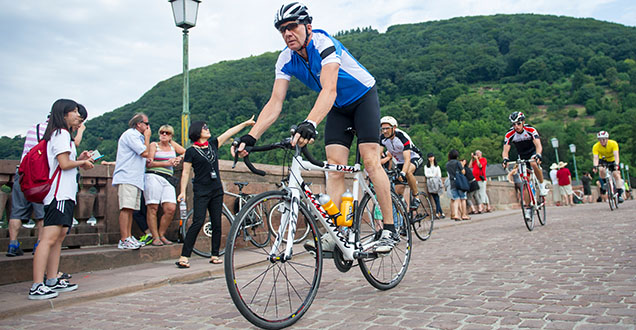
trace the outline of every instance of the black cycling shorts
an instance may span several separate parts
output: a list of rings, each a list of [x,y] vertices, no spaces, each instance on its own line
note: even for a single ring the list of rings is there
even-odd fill
[[[617,170],[616,165],[616,163],[612,161],[613,162],[609,162],[602,159],[599,159],[599,165],[603,165],[607,167],[607,169],[608,169],[613,172],[613,171]]]
[[[337,107],[332,107],[326,118],[325,137],[325,145],[338,144],[350,148],[353,140],[353,135],[346,132],[346,128],[353,127],[358,138],[358,143],[380,143],[380,107],[377,92],[377,87],[375,86],[359,99],[347,106],[341,108]]]
[[[411,158],[410,161],[415,167],[414,173],[415,172],[423,165],[424,161],[422,157],[418,157],[420,158]],[[400,163],[396,164],[396,166],[401,169],[403,167],[403,163]]]

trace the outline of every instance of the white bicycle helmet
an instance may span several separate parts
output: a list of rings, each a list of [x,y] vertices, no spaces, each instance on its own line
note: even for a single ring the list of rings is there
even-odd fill
[[[609,138],[609,133],[606,131],[599,131],[597,135],[597,139],[605,138],[605,139]]]
[[[275,15],[274,25],[277,30],[279,29],[281,25],[287,22],[294,21],[298,21],[302,24],[311,24],[312,18],[309,14],[308,8],[303,4],[299,2],[293,2],[289,4],[282,5]]]
[[[511,114],[510,113],[509,119],[512,123],[519,122],[525,120],[525,116],[522,112],[518,112],[516,111]]]
[[[394,117],[390,116],[385,116],[381,118],[381,124],[385,124],[385,123],[390,125],[394,127],[397,127],[398,125],[397,121]]]

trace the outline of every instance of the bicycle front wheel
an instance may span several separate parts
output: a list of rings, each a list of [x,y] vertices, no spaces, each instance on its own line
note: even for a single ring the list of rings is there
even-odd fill
[[[528,183],[524,181],[520,193],[520,199],[521,209],[525,225],[530,232],[534,229],[534,216],[533,207],[531,201],[532,196],[532,192]]]
[[[407,215],[398,196],[392,193],[392,201],[393,215],[396,232],[400,234],[400,241],[396,243],[391,252],[385,255],[373,254],[369,257],[359,259],[359,266],[363,275],[371,285],[380,290],[387,290],[396,286],[404,277],[408,268],[412,252],[412,237]],[[371,195],[365,194],[358,207],[359,212],[356,212],[355,229],[358,236],[358,240],[363,246],[379,238],[383,225],[382,214],[373,199]]]
[[[206,217],[202,227],[198,234],[193,247],[193,251],[195,254],[205,258],[211,258],[212,227],[212,225],[209,216],[206,211]],[[181,234],[184,242],[188,228],[192,225],[193,219],[193,211],[192,209],[187,212],[186,220],[181,222]],[[221,215],[221,226],[230,226],[232,223],[232,215],[228,213],[224,208]],[[225,250],[222,246],[219,251],[219,255],[224,255]]]
[[[434,213],[433,207],[431,202],[429,198],[423,193],[419,193],[416,197],[420,202],[416,210],[409,210],[410,217],[413,230],[418,238],[423,241],[427,240],[431,235],[433,229],[434,221],[433,217]]]
[[[608,197],[608,201],[610,206],[610,210],[614,210],[618,208],[618,197],[616,189],[616,187],[613,176],[610,176],[612,177],[608,180],[608,191],[607,189]]]
[[[265,247],[256,247],[242,240],[241,229],[248,220],[248,215],[255,210],[261,208],[269,213],[275,207],[284,217],[291,211],[291,198],[285,191],[270,191],[252,197],[237,215],[231,228],[226,246],[225,265],[225,276],[228,290],[235,305],[241,314],[250,322],[259,327],[270,329],[278,329],[292,325],[302,317],[313,301],[318,290],[322,269],[322,249],[316,224],[313,217],[304,214],[298,217],[298,222],[309,228],[308,239],[313,240],[315,248],[311,253],[299,245],[293,245],[293,258],[287,261],[281,258],[287,244],[282,242],[272,257],[270,253],[276,239],[271,239]],[[305,208],[300,208],[300,213],[306,212]]]

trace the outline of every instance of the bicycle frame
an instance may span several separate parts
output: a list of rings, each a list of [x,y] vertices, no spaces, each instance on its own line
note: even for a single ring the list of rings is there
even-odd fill
[[[282,238],[286,231],[287,241],[285,251],[283,256],[284,260],[288,260],[292,258],[292,249],[298,216],[298,204],[300,200],[304,201],[306,205],[314,207],[307,207],[310,211],[323,225],[331,236],[347,261],[353,260],[357,258],[356,250],[364,250],[366,246],[356,246],[354,231],[349,229],[347,238],[343,232],[338,231],[338,227],[334,221],[335,219],[330,217],[325,210],[319,203],[310,188],[304,181],[301,174],[302,170],[329,172],[354,173],[353,188],[354,204],[354,219],[356,219],[358,200],[361,191],[372,196],[374,205],[379,205],[373,192],[365,182],[365,178],[358,162],[353,166],[329,164],[325,163],[322,167],[317,166],[303,159],[297,149],[296,155],[293,158],[289,175],[289,183],[286,189],[291,196],[291,210],[285,210],[284,215],[279,226],[277,239],[274,243],[270,252],[270,258],[281,258],[274,255],[282,242]]]

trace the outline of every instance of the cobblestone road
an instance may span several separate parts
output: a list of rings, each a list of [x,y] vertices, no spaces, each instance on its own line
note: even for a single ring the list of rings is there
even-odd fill
[[[538,328],[543,329],[635,329],[636,322],[636,201],[623,203],[618,211],[610,212],[607,203],[548,209],[548,223],[544,228],[538,225],[533,232],[528,232],[522,222],[520,213],[484,220],[475,220],[435,231],[428,242],[416,242],[414,255],[405,279],[397,288],[384,292],[378,291],[368,284],[356,268],[343,275],[330,262],[326,263],[318,296],[307,313],[293,328],[298,329],[402,329],[411,328],[444,329]],[[220,276],[186,284],[176,284],[0,321],[1,329],[88,329],[143,329],[166,328],[184,329],[251,328],[250,324],[237,312],[227,292],[224,278]]]

